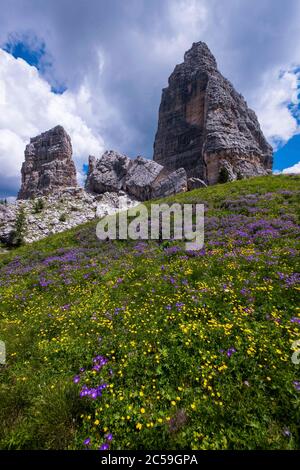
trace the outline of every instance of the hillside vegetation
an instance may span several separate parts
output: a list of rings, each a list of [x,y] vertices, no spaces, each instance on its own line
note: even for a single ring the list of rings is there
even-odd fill
[[[205,248],[196,252],[186,252],[182,242],[98,241],[95,235],[95,221],[4,254],[0,254],[0,340],[5,341],[7,352],[7,364],[0,366],[0,448],[5,449],[212,449],[295,449],[300,447],[300,366],[292,362],[293,344],[300,337],[299,284],[300,178],[296,176],[269,176],[233,182],[197,190],[163,200],[167,202],[205,202]]]

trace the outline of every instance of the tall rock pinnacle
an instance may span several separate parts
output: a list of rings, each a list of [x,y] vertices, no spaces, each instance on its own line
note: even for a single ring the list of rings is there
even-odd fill
[[[199,42],[193,44],[191,49],[185,53],[183,63],[176,66],[173,72],[169,78],[168,87],[163,90],[159,113],[159,121],[154,146],[154,160],[170,169],[185,168],[189,177],[198,177],[210,184],[218,182],[222,168],[226,169],[230,179],[265,174],[272,169],[272,148],[267,142],[261,130],[255,113],[250,109],[242,96],[236,92],[232,84],[218,71],[216,60],[205,43]]]
[[[22,166],[21,172],[22,176],[22,184],[18,195],[18,199],[28,199],[34,197],[48,194],[56,190],[60,190],[67,187],[76,187],[77,185],[75,164],[72,159],[72,150],[71,139],[62,126],[59,125],[50,130],[30,139],[30,143],[26,146],[25,153],[25,161]]]

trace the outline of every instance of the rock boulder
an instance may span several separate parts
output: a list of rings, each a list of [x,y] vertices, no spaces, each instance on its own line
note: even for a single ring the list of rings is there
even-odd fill
[[[163,171],[161,177],[157,178],[153,185],[151,195],[152,198],[160,198],[168,196],[187,191],[187,178],[186,171],[182,168],[175,171],[169,172]]]
[[[86,188],[88,191],[101,194],[107,192],[117,192],[123,189],[128,169],[130,165],[130,159],[127,157],[117,152],[110,150],[112,151],[106,151],[98,161],[93,157],[89,157],[89,161],[88,174],[86,182]]]
[[[140,156],[135,159],[131,159],[114,151],[104,152],[98,161],[94,157],[90,157],[86,187],[87,191],[94,193],[101,194],[108,192],[117,192],[124,191],[129,195],[137,200],[142,201],[166,196],[187,190],[187,179],[185,170],[182,168],[174,172],[166,169],[161,165],[151,160],[146,159]]]
[[[163,170],[162,166],[151,160],[148,160],[140,156],[133,160],[132,160],[126,177],[124,190],[130,194],[134,196],[141,201],[151,199],[153,186],[156,180],[160,174]]]

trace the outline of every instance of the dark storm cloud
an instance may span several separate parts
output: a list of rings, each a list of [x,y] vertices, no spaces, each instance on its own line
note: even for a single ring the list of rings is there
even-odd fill
[[[16,192],[15,188],[19,188],[20,186],[20,178],[19,176],[13,177],[7,177],[7,175],[2,175],[0,171],[0,199],[4,199],[8,197],[16,196]]]

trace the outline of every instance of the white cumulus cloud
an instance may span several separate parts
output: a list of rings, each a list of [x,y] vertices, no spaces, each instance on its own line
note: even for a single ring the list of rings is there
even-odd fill
[[[176,2],[169,2],[167,6],[168,18],[168,22],[171,29],[171,33],[166,34],[153,38],[153,47],[151,53],[156,60],[166,61],[174,67],[178,61],[182,61],[183,52],[190,48],[193,42],[197,42],[204,32],[207,26],[207,17],[208,13],[206,1],[201,3],[196,0],[179,0]]]
[[[15,193],[18,189],[21,164],[24,159],[24,149],[30,138],[59,124],[63,126],[70,135],[72,140],[74,158],[79,174],[79,180],[82,180],[81,171],[83,163],[86,163],[89,154],[99,155],[104,149],[103,139],[88,126],[87,122],[91,113],[91,95],[87,86],[83,84],[77,93],[66,91],[61,95],[53,93],[49,84],[39,74],[38,70],[21,59],[16,59],[0,48],[0,185],[10,192]]]
[[[300,73],[297,68],[284,71],[273,70],[265,74],[262,85],[256,92],[256,96],[253,101],[254,107],[257,113],[263,131],[268,140],[271,142],[275,149],[281,144],[285,143],[293,136],[300,133],[300,127],[297,117],[298,111],[298,107],[300,103],[299,97]]]
[[[289,167],[283,170],[282,173],[285,174],[300,174],[300,162],[299,162],[295,164],[291,167]]]

